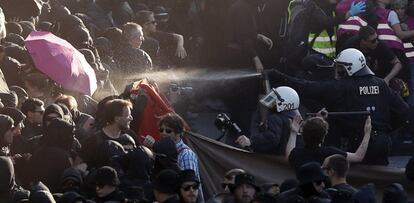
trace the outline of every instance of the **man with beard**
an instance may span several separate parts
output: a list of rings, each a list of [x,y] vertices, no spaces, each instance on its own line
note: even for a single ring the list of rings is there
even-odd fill
[[[85,163],[89,169],[99,167],[104,165],[104,161],[100,159],[98,155],[102,152],[104,145],[107,141],[113,141],[117,142],[122,143],[122,140],[127,140],[125,137],[131,137],[127,139],[129,140],[134,139],[131,136],[125,133],[125,130],[129,129],[129,125],[132,120],[131,112],[132,104],[128,101],[120,99],[115,99],[107,102],[105,110],[104,121],[107,124],[93,136],[89,137],[85,141],[82,145],[82,148],[76,160],[75,164]]]
[[[197,201],[197,197],[199,192],[199,188],[200,182],[196,176],[194,170],[188,169],[186,170],[180,171],[178,180],[179,186],[179,193],[180,199],[182,203],[196,203]]]
[[[234,203],[250,203],[254,198],[257,192],[259,192],[260,188],[256,185],[254,180],[254,176],[251,175],[246,173],[241,174],[235,176],[235,182],[230,189],[234,197]]]
[[[349,163],[345,156],[339,154],[335,154],[330,156],[325,159],[323,164],[322,167],[327,176],[327,180],[330,186],[331,187],[325,190],[329,193],[339,191],[346,191],[352,194],[356,193],[357,191],[355,188],[348,184],[346,180],[347,172],[349,168]]]

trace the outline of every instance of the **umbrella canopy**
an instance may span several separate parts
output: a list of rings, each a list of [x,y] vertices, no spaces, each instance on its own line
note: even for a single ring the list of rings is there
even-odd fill
[[[81,53],[68,42],[56,36],[49,32],[45,32],[33,31],[25,40],[25,45],[33,60],[36,68],[48,76],[53,80],[61,85],[66,89],[83,93],[87,95],[92,95],[97,88],[97,82],[95,73],[91,66],[88,63],[82,53]]]

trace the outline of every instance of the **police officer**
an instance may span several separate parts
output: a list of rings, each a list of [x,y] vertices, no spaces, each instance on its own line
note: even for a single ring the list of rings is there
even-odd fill
[[[350,48],[342,51],[335,60],[337,76],[341,76],[339,79],[319,82],[312,82],[291,77],[277,71],[276,74],[294,87],[298,91],[302,98],[314,99],[326,106],[329,111],[340,111],[344,112],[357,111],[371,111],[373,131],[367,153],[364,160],[365,163],[387,165],[388,161],[387,157],[389,153],[390,141],[389,134],[393,128],[391,121],[399,121],[400,124],[407,120],[408,105],[403,101],[401,97],[391,90],[383,79],[376,77],[367,65],[363,53],[356,49]],[[348,142],[346,147],[348,151],[352,151],[356,149],[361,141],[363,132],[362,131],[365,118],[354,116],[343,116],[336,118],[330,117],[332,127],[325,143],[331,144],[339,146],[334,140],[342,140],[339,138],[345,138]]]
[[[299,115],[298,109],[300,103],[298,93],[293,89],[286,86],[281,86],[273,89],[264,97],[260,101],[261,104],[270,109],[269,112],[264,129],[260,129],[257,124],[252,131],[250,138],[244,135],[239,136],[235,142],[244,148],[248,147],[255,152],[263,153],[284,154],[290,131],[290,123],[289,119],[293,119],[297,115]]]

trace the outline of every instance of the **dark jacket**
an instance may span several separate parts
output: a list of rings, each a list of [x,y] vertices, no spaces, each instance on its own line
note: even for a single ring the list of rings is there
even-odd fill
[[[118,190],[115,190],[115,191],[108,195],[104,197],[100,198],[96,198],[95,201],[97,203],[102,203],[111,201],[116,202],[124,202],[125,200],[125,198],[124,193]]]
[[[319,3],[323,1],[316,3],[312,0],[303,1],[295,0],[290,4],[290,18],[288,32],[288,38],[286,48],[287,52],[285,55],[289,61],[294,63],[301,62],[300,58],[301,59],[306,55],[308,48],[308,37],[310,33],[320,34],[324,30],[328,30],[329,36],[333,36],[334,32],[334,26],[338,24],[344,20],[344,16],[333,17],[331,13],[335,10],[332,6],[331,8],[325,3]]]
[[[11,147],[11,151],[15,154],[33,153],[38,147],[40,143],[40,140],[42,136],[43,129],[42,127],[38,125],[34,125],[31,123],[26,119],[23,123],[24,123],[24,128],[23,128],[20,136],[15,136]]]
[[[31,192],[30,199],[29,199],[31,203],[55,203],[55,201],[51,193],[47,187],[47,186],[42,183],[43,182],[38,182],[33,188]]]
[[[248,57],[252,58],[258,55],[256,48],[258,30],[256,22],[256,16],[257,14],[255,5],[251,4],[246,0],[239,0],[232,4],[228,12],[229,17],[227,22],[228,28],[228,38],[227,36],[228,43],[236,46],[244,52],[245,52]]]
[[[8,85],[11,86],[15,85],[22,86],[23,82],[22,84],[21,78],[19,75],[19,71],[21,64],[16,59],[6,56],[5,56],[1,64],[0,63],[0,67],[4,74],[4,76]]]
[[[259,131],[259,129],[253,130],[250,138],[252,143],[251,147],[252,147],[253,151],[263,153],[284,154],[287,142],[289,137],[290,127],[289,117],[285,114],[274,111],[269,114],[267,121],[267,127],[265,130]]]
[[[62,195],[57,202],[58,203],[73,203],[84,202],[86,203],[87,201],[84,197],[79,194],[75,192],[67,192]]]
[[[293,88],[298,91],[300,96],[306,98],[316,100],[326,106],[329,111],[340,111],[344,112],[355,111],[371,111],[372,125],[373,130],[389,133],[392,130],[391,121],[398,123],[405,123],[396,121],[406,121],[408,114],[408,106],[401,97],[388,87],[384,80],[372,75],[364,75],[366,76],[354,77],[348,77],[343,79],[318,82],[313,82],[292,78],[288,79]],[[350,127],[354,127],[362,124],[363,127],[365,117],[358,119],[355,115],[351,118],[345,116]]]
[[[288,202],[289,199],[295,196],[299,196],[305,199],[305,200],[309,200],[314,198],[318,198],[323,201],[321,202],[326,202],[322,200],[324,200],[329,198],[329,195],[324,191],[323,191],[320,193],[316,192],[316,191],[313,187],[312,183],[308,183],[310,184],[302,185],[301,185],[293,189],[286,191],[282,193],[277,196],[276,202],[280,203],[284,203]]]
[[[44,146],[34,153],[30,160],[30,165],[31,170],[29,171],[32,181],[41,181],[50,187],[51,192],[58,192],[60,189],[61,177],[65,169],[70,168],[71,164],[70,156],[67,151],[65,151],[55,146],[55,147]]]
[[[22,188],[15,183],[15,176],[13,164],[10,158],[4,157],[0,157],[0,202],[9,203],[19,202],[19,201],[24,199],[28,199],[29,197],[30,192]]]
[[[175,195],[169,198],[163,202],[160,203],[180,203],[180,201],[177,195]]]
[[[150,57],[146,52],[141,49],[132,48],[129,44],[125,43],[121,43],[121,45],[115,50],[114,54],[114,58],[118,64],[118,67],[121,69],[114,72],[122,73],[125,75],[133,73],[142,73],[148,70],[152,70],[152,61]]]

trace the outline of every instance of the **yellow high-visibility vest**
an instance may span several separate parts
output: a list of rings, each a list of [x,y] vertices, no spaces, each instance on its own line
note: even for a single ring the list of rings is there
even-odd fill
[[[329,57],[335,57],[336,55],[336,37],[335,33],[331,38],[328,34],[326,30],[325,30],[319,34],[314,41],[313,46],[312,44],[312,49],[320,53],[324,54]],[[311,33],[310,33],[308,38],[308,42],[311,43],[315,36],[315,34]]]

